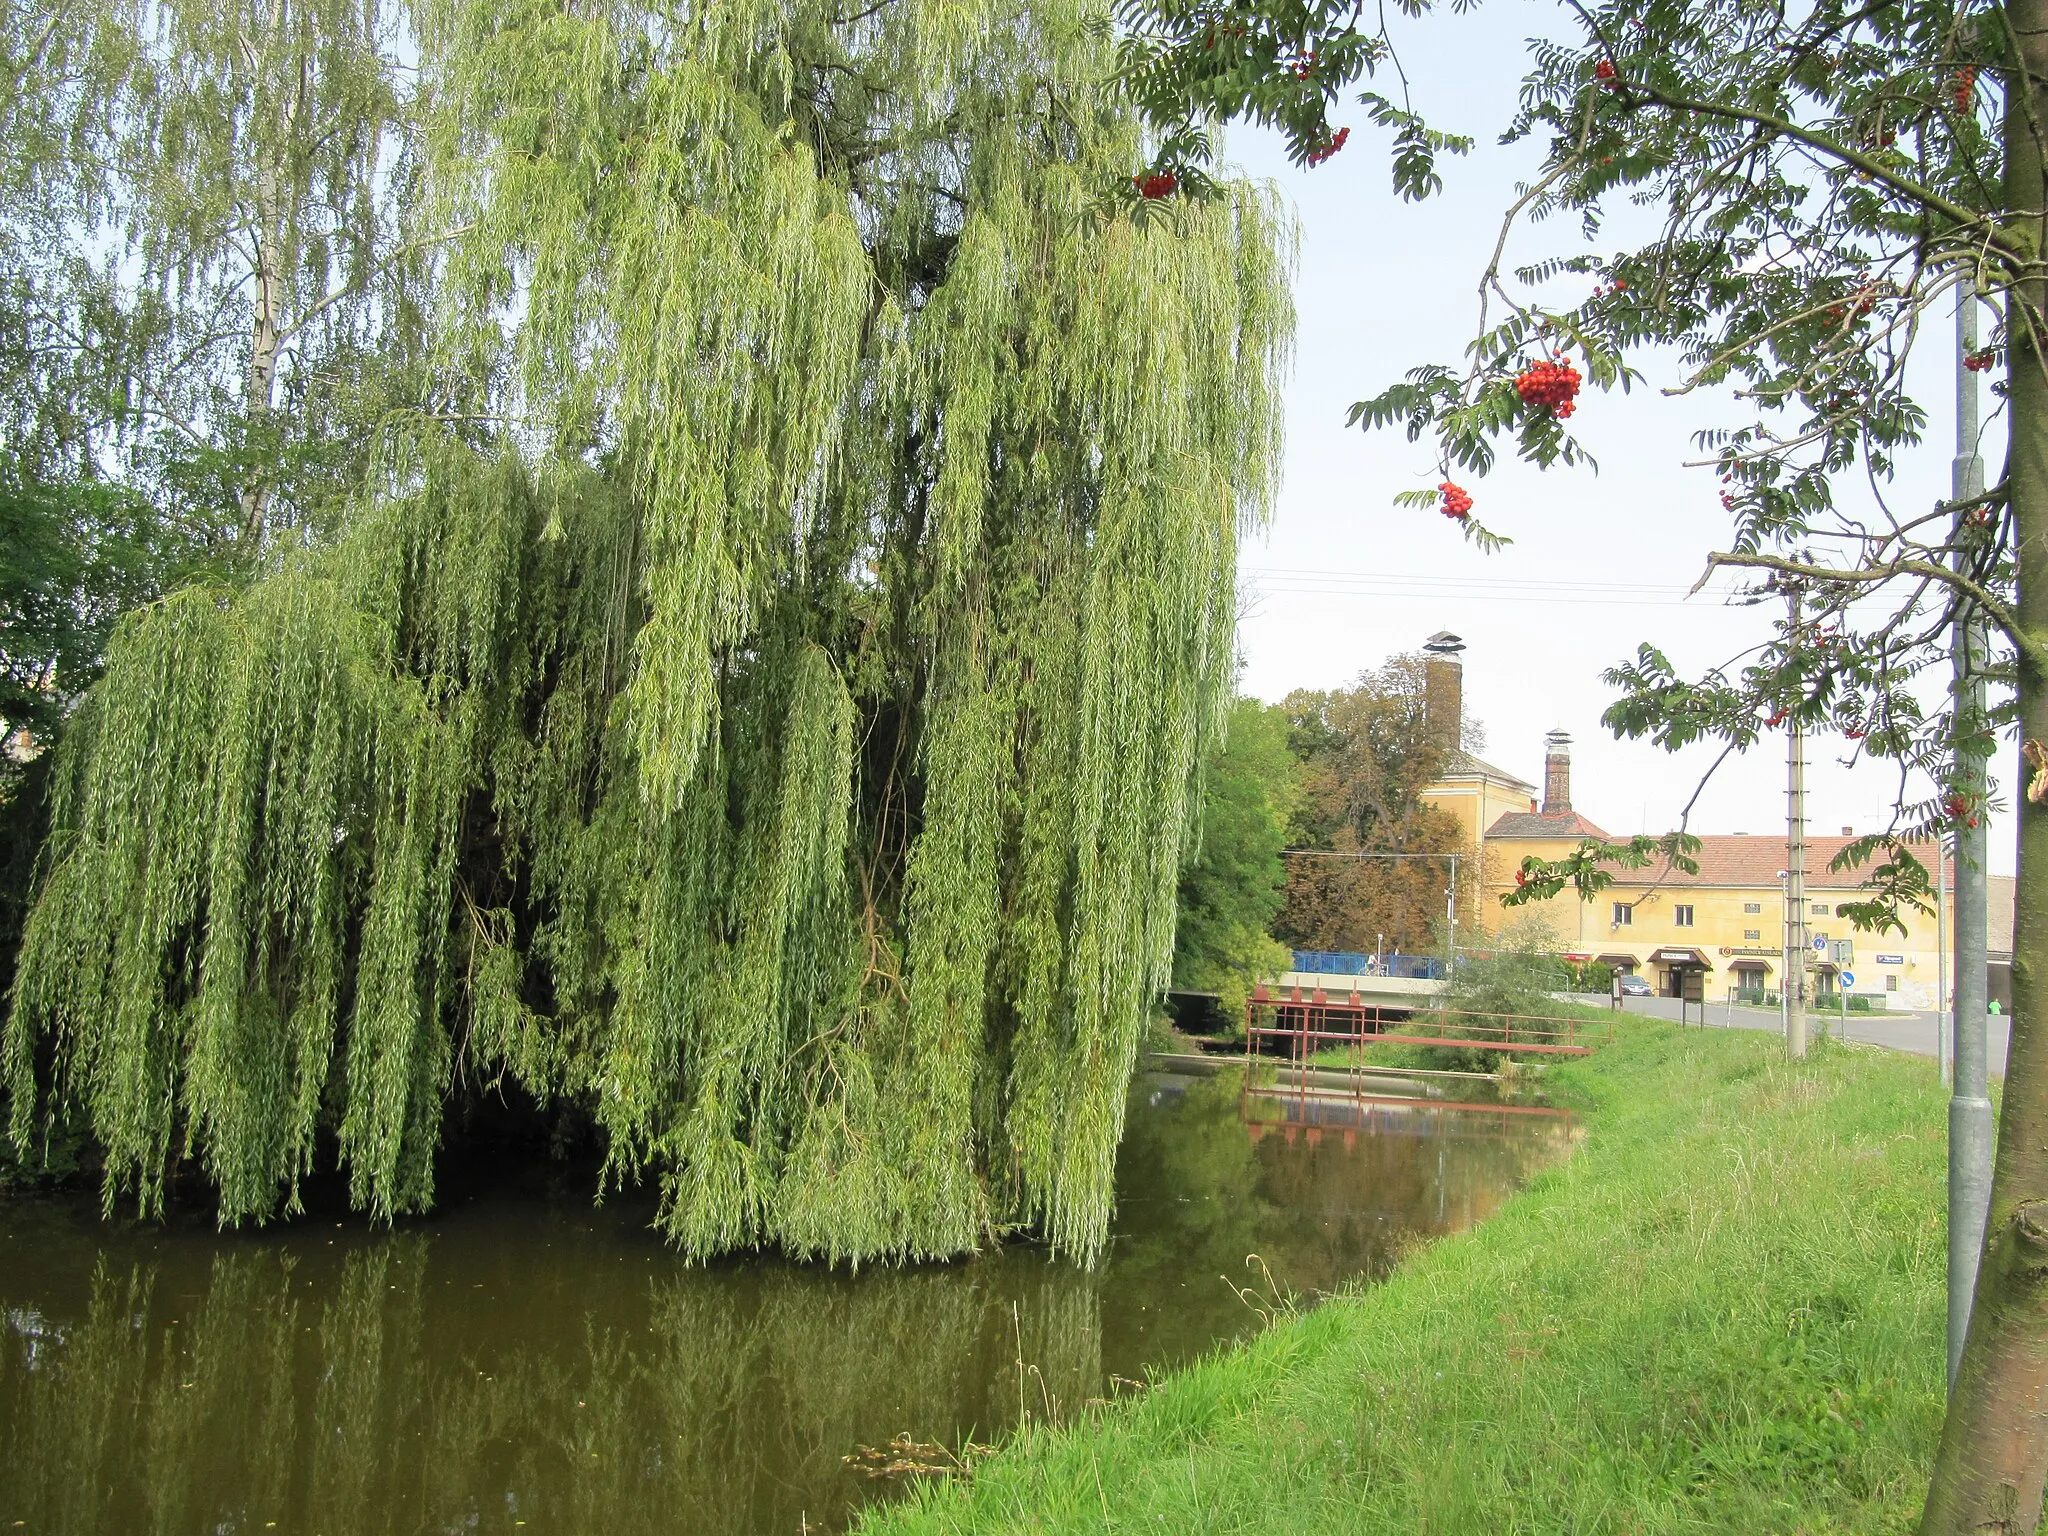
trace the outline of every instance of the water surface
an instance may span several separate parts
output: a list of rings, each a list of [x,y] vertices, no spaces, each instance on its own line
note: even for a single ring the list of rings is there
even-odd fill
[[[900,1486],[865,1474],[860,1454],[899,1438],[945,1448],[994,1439],[1026,1413],[1062,1417],[1261,1326],[1237,1285],[1311,1295],[1383,1271],[1408,1245],[1473,1223],[1568,1144],[1571,1123],[1557,1116],[1292,1097],[1246,1099],[1229,1073],[1218,1078],[1140,1077],[1119,1162],[1116,1234],[1107,1260],[1090,1273],[1021,1245],[958,1264],[838,1273],[764,1257],[688,1267],[648,1231],[649,1207],[620,1199],[593,1210],[586,1182],[528,1172],[392,1231],[329,1218],[253,1234],[219,1234],[196,1217],[158,1226],[100,1222],[95,1202],[21,1198],[0,1205],[0,1529],[61,1533],[369,1533],[542,1531],[709,1536],[843,1529],[859,1506]]]

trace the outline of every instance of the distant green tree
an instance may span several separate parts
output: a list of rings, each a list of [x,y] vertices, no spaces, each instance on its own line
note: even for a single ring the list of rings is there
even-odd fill
[[[1249,987],[1261,976],[1285,968],[1289,952],[1270,933],[1284,897],[1285,871],[1281,856],[1298,792],[1297,764],[1288,747],[1289,721],[1282,708],[1241,697],[1232,708],[1227,736],[1205,764],[1199,845],[1181,871],[1173,978],[1176,987],[1217,993],[1226,1018],[1240,1018]]]
[[[47,744],[77,695],[98,676],[114,623],[121,613],[149,602],[186,577],[226,568],[235,524],[225,513],[214,524],[174,522],[126,487],[91,481],[51,486],[14,481],[0,469],[0,720],[15,749],[0,764],[0,796],[32,746]]]
[[[1423,658],[1412,654],[1392,657],[1378,670],[1361,673],[1350,687],[1328,691],[1296,690],[1279,705],[1289,721],[1289,749],[1300,765],[1300,791],[1288,831],[1291,847],[1367,857],[1303,858],[1290,861],[1285,900],[1275,933],[1303,949],[1372,951],[1382,939],[1390,949],[1431,948],[1443,915],[1447,862],[1428,857],[1385,858],[1379,855],[1438,855],[1464,851],[1462,832],[1454,817],[1422,799],[1427,787],[1443,774],[1449,744],[1433,735],[1426,719]],[[1466,749],[1478,750],[1477,730],[1467,730]]]
[[[195,525],[167,519],[125,487],[90,481],[56,485],[25,483],[0,459],[0,954],[0,992],[10,984],[37,853],[47,825],[44,787],[49,747],[78,695],[99,676],[115,623],[122,613],[149,602],[185,579],[226,569],[236,526],[229,508],[214,525]]]

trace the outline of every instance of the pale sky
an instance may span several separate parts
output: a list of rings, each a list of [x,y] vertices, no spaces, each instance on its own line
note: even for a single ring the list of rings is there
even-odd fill
[[[1574,806],[1614,836],[1669,829],[1713,755],[1710,749],[1670,756],[1645,743],[1617,742],[1598,722],[1613,693],[1599,673],[1649,641],[1687,672],[1730,659],[1768,632],[1766,613],[1683,596],[1729,527],[1711,471],[1681,467],[1701,455],[1688,439],[1702,425],[1739,419],[1725,395],[1663,396],[1674,369],[1639,360],[1650,380],[1630,394],[1583,392],[1572,424],[1601,467],[1541,471],[1510,461],[1483,479],[1460,474],[1482,520],[1515,543],[1484,556],[1437,512],[1393,507],[1396,492],[1437,483],[1432,443],[1344,427],[1346,409],[1424,361],[1460,365],[1477,317],[1476,287],[1517,179],[1539,163],[1540,145],[1495,143],[1514,108],[1527,38],[1558,14],[1549,0],[1495,0],[1469,16],[1440,12],[1398,34],[1417,106],[1439,126],[1476,137],[1472,155],[1444,162],[1445,193],[1411,205],[1391,193],[1385,141],[1356,107],[1332,116],[1355,127],[1345,151],[1311,172],[1289,167],[1274,136],[1234,129],[1227,149],[1249,174],[1274,181],[1299,217],[1298,344],[1288,391],[1285,475],[1272,528],[1246,542],[1241,561],[1260,593],[1241,630],[1245,691],[1275,701],[1294,687],[1337,687],[1442,628],[1464,637],[1466,711],[1485,725],[1488,760],[1540,785],[1544,733],[1561,726],[1575,736]],[[1828,834],[1886,826],[1899,780],[1892,764],[1845,763],[1851,743],[1827,735],[1808,739],[1809,830]],[[1781,735],[1721,767],[1692,816],[1696,832],[1771,832],[1784,828],[1786,759]],[[1923,342],[1921,401],[1931,418],[1927,441],[1906,457],[1887,499],[1917,511],[1948,493],[1954,429],[1945,320]],[[1553,223],[1519,233],[1505,264],[1586,249],[1578,229]],[[1991,824],[1992,870],[2013,870],[2010,820]],[[1995,429],[1984,442],[1994,480],[2004,441]],[[1592,247],[1612,254],[1623,242],[1613,236]]]

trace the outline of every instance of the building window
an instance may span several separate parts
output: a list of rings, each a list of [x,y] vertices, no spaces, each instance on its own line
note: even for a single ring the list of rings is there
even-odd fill
[[[1680,927],[1689,927],[1694,926],[1694,906],[1687,904],[1674,905],[1673,913],[1674,925]]]
[[[1887,992],[1896,992],[1898,989],[1898,976],[1895,974],[1887,974],[1885,978]]]
[[[1761,939],[1761,934],[1760,930],[1743,930],[1743,936],[1746,941],[1757,941]]]
[[[1633,904],[1617,902],[1613,904],[1613,926],[1632,926]]]
[[[1761,910],[1761,904],[1756,902],[1744,903],[1743,910],[1745,914],[1760,914]]]
[[[1825,903],[1812,903],[1810,909],[1810,915],[1822,917],[1830,915],[1830,906]]]

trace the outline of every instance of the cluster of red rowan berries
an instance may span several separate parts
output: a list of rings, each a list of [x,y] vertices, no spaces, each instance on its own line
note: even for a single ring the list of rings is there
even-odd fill
[[[1860,740],[1866,737],[1866,729],[1859,724],[1851,722],[1843,725],[1843,736],[1849,740]]]
[[[1970,799],[1960,791],[1951,791],[1944,801],[1942,808],[1945,814],[1951,822],[1963,824],[1973,829],[1979,825],[1979,817],[1972,812]]]
[[[1468,517],[1473,505],[1473,499],[1465,490],[1454,483],[1447,480],[1439,484],[1442,501],[1441,511],[1446,517],[1462,521]]]
[[[1617,69],[1611,59],[1603,58],[1596,63],[1594,73],[1604,89],[1614,90],[1617,80]]]
[[[1548,408],[1554,418],[1565,419],[1575,411],[1574,400],[1583,380],[1574,366],[1558,357],[1533,363],[1516,378],[1516,390],[1522,400],[1530,405]]]
[[[1774,728],[1783,723],[1788,717],[1790,713],[1789,706],[1779,708],[1765,720],[1765,728]]]
[[[1970,112],[1974,101],[1976,73],[1974,66],[1966,66],[1958,71],[1954,79],[1954,97],[1956,109],[1959,113]]]
[[[1133,182],[1142,197],[1148,200],[1159,200],[1172,195],[1179,185],[1176,176],[1169,172],[1162,171],[1133,177]]]
[[[1987,371],[1996,365],[1996,349],[1986,349],[1967,355],[1963,360],[1963,367],[1974,372]]]
[[[1829,305],[1826,314],[1831,323],[1838,324],[1852,314],[1857,317],[1867,316],[1875,307],[1878,287],[1866,277],[1860,281],[1859,286],[1846,300]]]
[[[1610,294],[1619,294],[1626,291],[1627,287],[1626,281],[1618,277],[1607,285],[1597,285],[1592,292],[1592,298],[1599,299]]]
[[[1320,164],[1329,159],[1342,149],[1348,140],[1349,126],[1338,129],[1330,140],[1307,157],[1307,164],[1312,167]]]
[[[1723,491],[1720,496],[1721,503],[1724,509],[1733,512],[1736,506],[1736,499],[1732,492]]]
[[[1294,75],[1299,79],[1308,79],[1314,70],[1316,61],[1315,50],[1309,50],[1302,55],[1293,68]]]

